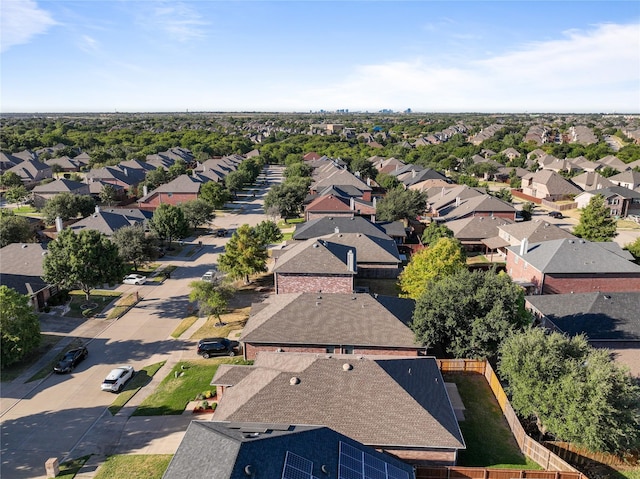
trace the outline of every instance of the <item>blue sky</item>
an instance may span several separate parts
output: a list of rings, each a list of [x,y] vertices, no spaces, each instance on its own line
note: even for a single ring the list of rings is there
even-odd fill
[[[0,112],[301,111],[347,109],[353,111],[404,110],[409,108],[417,112],[640,112],[640,1],[612,1],[347,1],[77,0],[1,0]]]

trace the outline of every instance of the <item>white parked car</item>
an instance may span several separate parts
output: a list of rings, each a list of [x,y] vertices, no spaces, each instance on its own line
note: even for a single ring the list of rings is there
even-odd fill
[[[147,277],[142,275],[136,274],[129,274],[131,275],[127,275],[123,280],[123,283],[126,284],[140,285],[145,283],[147,279]]]
[[[101,385],[101,391],[120,392],[128,381],[134,376],[135,372],[134,368],[131,366],[122,366],[111,370],[111,371],[104,380]]]

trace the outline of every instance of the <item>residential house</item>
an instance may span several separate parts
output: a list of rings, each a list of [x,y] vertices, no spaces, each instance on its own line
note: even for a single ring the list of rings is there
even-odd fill
[[[605,203],[610,210],[612,216],[624,218],[629,215],[636,215],[640,214],[640,192],[635,191],[625,187],[619,186],[612,186],[591,191],[586,191],[576,196],[576,201],[579,209],[587,206],[593,196],[600,195],[604,197]]]
[[[500,152],[502,153],[501,154],[505,156],[509,161],[513,161],[513,160],[521,157],[521,153],[517,150],[515,148],[509,147]]]
[[[371,221],[375,221],[376,205],[376,199],[374,198],[373,202],[366,202],[358,198],[349,195],[336,188],[330,188],[334,191],[330,194],[318,196],[305,206],[305,221],[327,216],[350,216],[355,215],[362,216]]]
[[[370,236],[366,234],[358,233],[336,233],[323,237],[324,240],[349,247],[355,249],[355,257],[357,273],[356,278],[385,278],[390,279],[397,278],[400,271],[400,266],[401,260],[396,240],[393,239],[394,232],[391,228],[392,225],[398,225],[397,221],[381,225],[389,227],[385,230],[390,237],[390,239],[379,236]]]
[[[578,169],[570,160],[557,158],[552,155],[545,155],[537,159],[540,168],[546,170],[550,170],[556,172],[564,171],[569,172],[574,171]]]
[[[498,228],[501,226],[510,225],[514,223],[512,219],[493,216],[470,216],[463,218],[446,222],[446,226],[454,233],[454,237],[459,240],[463,247],[468,251],[480,251],[484,253],[492,253],[496,248],[489,247],[492,243],[487,244],[486,240],[492,239],[499,236],[499,232]]]
[[[89,183],[97,181],[108,183],[124,188],[125,191],[130,192],[139,186],[139,184],[144,181],[146,175],[146,171],[135,168],[129,168],[125,166],[118,165],[114,166],[108,166],[96,169],[92,169],[87,173],[86,177]]]
[[[21,163],[25,160],[16,156],[13,154],[2,152],[0,150],[0,172],[3,172]]]
[[[438,221],[447,221],[464,218],[472,216],[490,216],[510,219],[515,221],[516,214],[516,210],[512,205],[492,196],[477,188],[472,188],[465,185],[460,185],[453,188],[443,188],[439,191],[436,189],[428,191],[428,195],[427,212]]]
[[[419,171],[414,170],[413,168],[410,172],[406,172],[402,175],[397,176],[399,180],[406,188],[410,188],[413,185],[418,184],[427,180],[438,180],[443,181],[449,183],[451,180],[444,175],[437,171],[429,168],[426,168]]]
[[[571,336],[584,334],[592,346],[609,350],[616,361],[628,367],[632,374],[640,380],[640,308],[640,290],[631,292],[590,292],[569,294],[531,296],[525,298],[525,305],[534,315],[541,326]]]
[[[579,188],[554,171],[550,170],[541,170],[534,173],[529,173],[522,178],[522,183],[521,187],[524,194],[531,196],[535,198],[553,201],[565,200],[582,192]]]
[[[2,260],[0,264],[0,284],[11,288],[24,295],[28,295],[35,310],[40,311],[45,307],[48,299],[58,291],[57,287],[49,284],[42,279],[43,273],[43,259],[47,252],[46,245],[39,243],[12,243],[0,249],[0,256]]]
[[[282,294],[298,292],[316,292],[349,293],[354,291],[354,278],[357,272],[355,248],[320,239],[313,238],[299,244],[291,245],[275,257],[275,264],[272,269],[274,276],[275,290],[276,294]]]
[[[571,143],[577,143],[585,145],[589,145],[598,142],[598,139],[592,129],[586,126],[582,125],[577,125],[569,128],[568,135],[568,141]]]
[[[575,169],[587,172],[594,172],[604,167],[603,165],[589,160],[583,156],[567,159],[567,160],[571,162]]]
[[[600,164],[604,167],[611,167],[619,172],[623,172],[630,168],[629,166],[620,160],[620,159],[613,155],[609,155],[595,161]]]
[[[297,225],[293,235],[293,239],[298,241],[325,236],[334,233],[360,233],[365,235],[387,239],[391,237],[386,233],[385,228],[389,228],[392,233],[398,235],[402,229],[406,238],[406,233],[400,223],[393,222],[394,225],[386,224],[373,223],[360,216],[342,217],[344,216],[337,216],[335,217],[323,217],[308,221]]]
[[[98,201],[105,185],[108,185],[114,189],[115,193],[115,201],[118,202],[126,197],[126,192],[125,188],[119,185],[112,183],[107,182],[100,180],[93,180],[88,183],[89,193]]]
[[[237,423],[216,421],[191,421],[178,448],[164,474],[162,479],[197,479],[201,478],[234,479],[247,477],[282,478],[344,477],[349,474],[361,477],[361,472],[366,466],[386,478],[415,479],[415,474],[411,466],[387,454],[381,453],[327,427],[310,425]]]
[[[431,357],[415,357],[409,358],[348,355],[260,352],[252,366],[221,364],[211,383],[217,387],[219,402],[215,413],[217,420],[233,422],[286,423],[324,425],[363,444],[412,464],[455,465],[458,452],[466,447],[436,361]]]
[[[534,294],[561,294],[591,292],[595,291],[618,292],[640,291],[640,266],[632,262],[633,257],[628,251],[624,251],[617,243],[610,242],[600,243],[570,239],[560,239],[531,244],[526,239],[518,246],[507,247],[507,271],[514,281],[524,286]]]
[[[633,190],[637,189],[640,185],[640,172],[633,170],[628,170],[610,177],[608,180],[618,186],[621,186]]]
[[[162,204],[168,204],[176,206],[183,203],[197,199],[201,187],[203,183],[202,179],[195,175],[189,175],[183,174],[171,181],[158,187],[138,200],[138,204],[139,208],[153,210]]]
[[[273,295],[263,302],[253,306],[249,319],[240,338],[245,358],[251,360],[263,352],[275,351],[286,352],[353,354],[404,356],[417,356],[425,354],[427,348],[415,342],[415,336],[409,326],[415,305],[413,300],[388,296],[375,296],[365,293],[338,294],[318,292]]]
[[[57,169],[64,172],[77,172],[86,167],[90,163],[81,159],[77,159],[77,157],[71,158],[67,156],[61,156],[63,157],[53,158],[45,161],[46,164],[52,168],[52,170]]]
[[[584,191],[599,190],[597,189],[605,188],[611,186],[615,184],[605,177],[596,172],[586,172],[571,178],[571,182],[577,186]]]
[[[97,230],[110,238],[119,228],[138,225],[146,229],[148,223],[152,217],[152,212],[136,209],[114,208],[103,210],[98,207],[94,213],[76,222],[68,227],[76,233],[84,229]]]
[[[32,191],[34,204],[37,208],[42,208],[48,200],[61,193],[69,193],[79,195],[90,195],[89,187],[87,184],[65,179],[59,179],[45,184],[35,186]]]
[[[506,246],[518,246],[526,239],[529,244],[533,244],[548,241],[562,239],[572,239],[577,240],[577,238],[566,230],[540,219],[534,219],[529,221],[510,224],[498,225],[498,253],[505,258],[507,254]]]
[[[371,201],[372,199],[371,195],[372,189],[369,185],[348,171],[337,167],[333,167],[328,170],[324,170],[320,172],[314,177],[315,181],[311,186],[309,191],[313,194],[317,194],[325,188],[331,186],[335,186],[339,187],[346,186],[351,186],[357,188],[361,193],[358,197],[362,198],[365,201]]]
[[[37,160],[26,160],[9,168],[7,171],[11,171],[15,173],[19,176],[26,187],[31,187],[43,180],[53,178],[52,168],[48,165]]]

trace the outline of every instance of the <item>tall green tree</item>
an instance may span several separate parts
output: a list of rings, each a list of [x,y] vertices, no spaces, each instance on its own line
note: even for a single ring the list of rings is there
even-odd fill
[[[557,332],[549,333],[540,328],[530,328],[506,339],[501,346],[498,370],[502,378],[506,380],[512,406],[522,416],[535,418],[541,434],[550,433],[559,440],[573,442],[595,451],[622,452],[640,446],[640,388],[627,371],[616,364],[607,350],[595,349],[590,346],[584,336],[568,337]]]
[[[376,175],[375,180],[380,186],[386,190],[390,190],[394,189],[400,185],[400,181],[395,176],[382,172],[380,172]]]
[[[89,195],[78,195],[67,192],[63,192],[56,195],[45,203],[42,213],[47,224],[53,224],[56,218],[59,217],[64,221],[75,218],[79,215],[85,217],[91,214],[95,211],[95,200]]]
[[[375,179],[378,173],[372,162],[365,158],[356,158],[351,161],[349,165],[350,171],[355,174],[358,173],[362,179],[368,178]]]
[[[157,238],[152,234],[148,234],[144,231],[144,227],[140,225],[133,225],[120,228],[114,232],[112,239],[113,243],[117,246],[120,256],[125,263],[132,263],[136,271],[141,264],[147,263],[157,258]]]
[[[422,235],[421,240],[423,244],[428,246],[437,242],[441,238],[453,238],[454,234],[452,230],[451,230],[444,224],[439,223],[435,221],[431,221],[425,229]]]
[[[213,181],[209,181],[201,186],[199,194],[199,198],[207,202],[216,209],[220,209],[231,199],[231,195],[224,185]]]
[[[283,234],[274,221],[264,220],[254,227],[255,233],[259,240],[261,244],[265,247],[271,244],[279,242],[283,239]]]
[[[159,238],[167,241],[169,249],[173,240],[187,236],[189,229],[189,224],[184,215],[183,211],[180,207],[168,204],[161,204],[154,212],[152,219],[149,223],[151,230],[155,232]]]
[[[225,253],[221,254],[218,259],[219,269],[228,274],[231,279],[243,279],[245,284],[249,284],[249,275],[267,271],[266,264],[268,253],[254,229],[246,223],[237,229],[225,246]]]
[[[125,273],[125,269],[117,247],[103,234],[95,230],[82,230],[76,234],[71,229],[64,229],[55,240],[49,243],[48,252],[44,257],[43,263],[44,277],[45,281],[51,284],[57,284],[66,289],[78,288],[84,292],[87,302],[90,298],[90,292],[95,288],[107,284],[112,284],[120,282]]]
[[[0,177],[0,185],[4,187],[9,188],[15,186],[19,186],[23,185],[22,180],[19,175],[12,171],[5,171]]]
[[[385,197],[377,203],[376,216],[379,220],[386,221],[394,221],[404,219],[414,219],[425,212],[427,199],[425,193],[415,190],[407,190],[399,187],[389,191]]]
[[[264,206],[266,210],[273,208],[277,209],[281,217],[286,218],[297,217],[301,210],[305,198],[308,192],[309,183],[302,177],[293,177],[281,184],[273,186],[269,191],[265,197]]]
[[[424,293],[417,299],[412,325],[417,340],[429,348],[439,344],[450,354],[457,358],[474,358],[483,359],[496,357],[500,344],[509,336],[530,323],[530,314],[525,310],[523,290],[511,281],[507,274],[497,274],[492,270],[471,272],[466,269],[462,269],[455,273],[430,282]]]
[[[224,179],[225,184],[228,190],[232,192],[234,196],[244,187],[244,185],[250,182],[250,175],[246,171],[238,169],[238,170],[230,172]]]
[[[429,247],[415,253],[399,277],[399,285],[404,295],[417,300],[426,290],[428,282],[454,273],[466,267],[466,255],[459,241],[449,237],[444,237],[439,239]]]
[[[34,237],[34,231],[27,219],[21,216],[18,216],[9,211],[1,210],[4,211],[0,215],[0,248],[4,247],[11,243],[19,243],[32,241]]]
[[[640,262],[640,237],[639,237],[632,243],[628,244],[623,248],[629,251],[633,256],[634,257],[636,262]]]
[[[26,187],[22,185],[17,186],[13,186],[8,189],[5,194],[5,197],[8,203],[20,203],[26,199],[30,194]]]
[[[611,211],[605,203],[605,198],[599,194],[593,196],[587,205],[582,209],[579,223],[574,227],[573,234],[588,241],[601,242],[611,241],[616,235],[616,227],[617,229],[616,219],[611,216]]]
[[[196,199],[181,204],[179,206],[182,210],[185,218],[192,229],[195,229],[202,225],[206,224],[215,218],[214,207],[203,199]]]
[[[30,303],[30,298],[26,295],[22,295],[5,285],[0,285],[0,332],[1,336],[0,349],[0,367],[3,368],[19,361],[40,344],[40,325],[38,317]]]
[[[117,198],[117,192],[114,186],[108,183],[105,183],[102,188],[99,195],[101,203],[111,206],[116,200]]]
[[[191,290],[189,296],[190,301],[198,303],[198,307],[201,315],[212,315],[216,317],[216,325],[223,325],[221,319],[221,315],[225,313],[227,309],[229,300],[233,295],[234,290],[230,285],[217,281],[194,281],[189,284]]]
[[[313,167],[306,163],[302,161],[298,161],[291,164],[285,169],[284,174],[285,178],[288,178],[296,176],[301,177],[310,177],[313,171]]]
[[[169,175],[166,170],[162,168],[157,168],[146,173],[144,184],[147,187],[148,191],[154,190],[161,185],[167,183],[170,179]]]

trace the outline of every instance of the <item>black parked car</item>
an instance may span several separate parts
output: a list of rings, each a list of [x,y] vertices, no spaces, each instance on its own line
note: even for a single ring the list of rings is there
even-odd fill
[[[214,356],[234,356],[238,353],[239,343],[240,342],[227,339],[228,338],[205,338],[198,341],[197,354],[201,355],[202,357],[207,358]]]
[[[59,373],[69,373],[83,360],[88,356],[88,351],[86,347],[82,347],[68,351],[65,355],[54,367],[54,372]]]
[[[216,236],[219,237],[225,237],[227,234],[228,233],[226,229],[222,228],[221,228],[216,231]]]
[[[558,211],[552,211],[548,213],[548,216],[558,219],[563,219],[564,217],[562,213]]]

